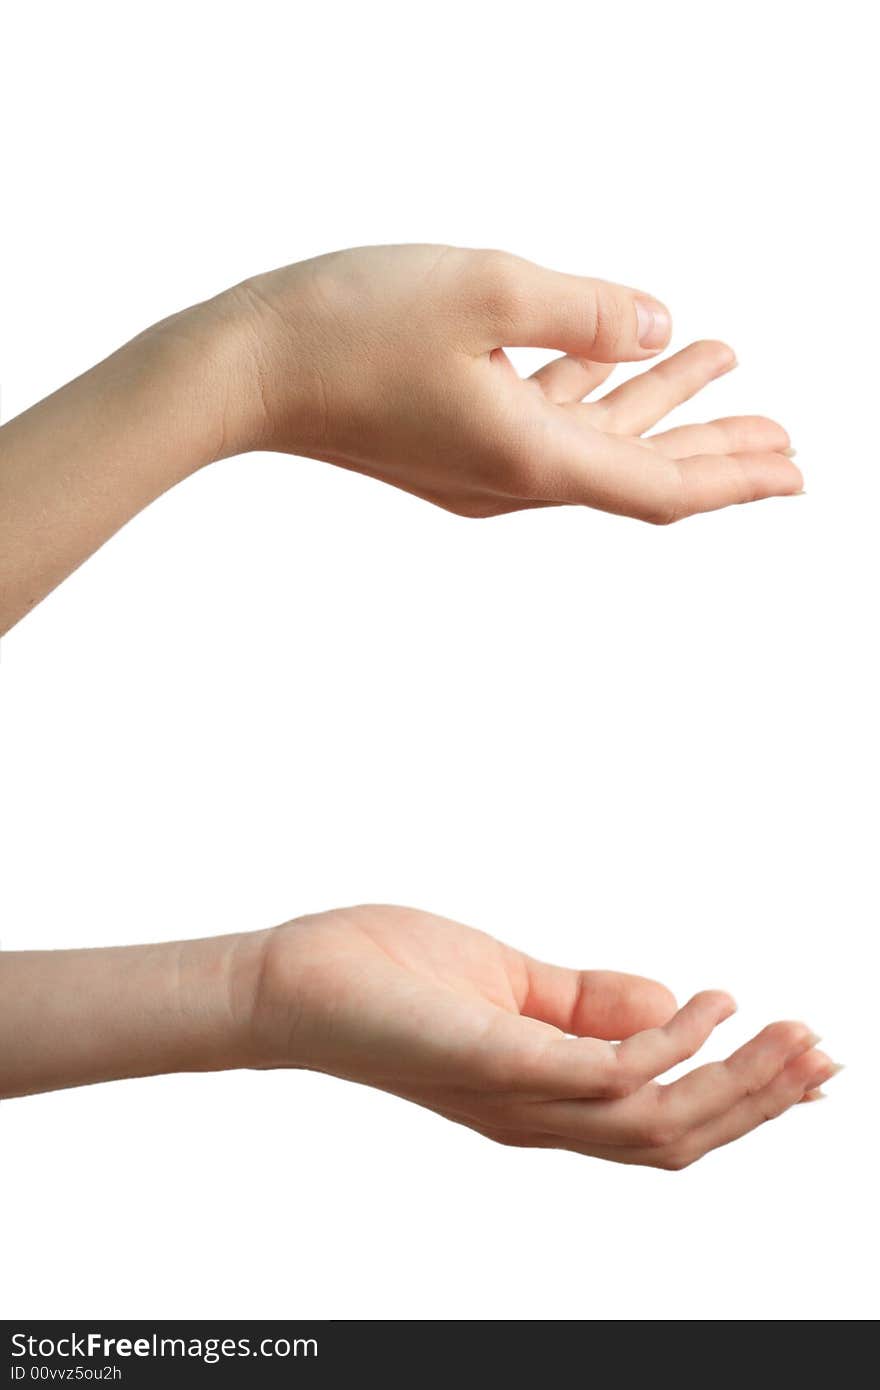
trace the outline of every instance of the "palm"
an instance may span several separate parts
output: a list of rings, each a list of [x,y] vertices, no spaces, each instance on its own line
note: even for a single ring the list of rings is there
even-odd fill
[[[480,1021],[492,1020],[498,1012],[534,1021],[554,1033],[573,1033],[605,1039],[619,1039],[669,1018],[675,1010],[675,998],[661,985],[643,978],[606,971],[576,972],[539,963],[485,933],[429,913],[403,908],[369,907],[334,915],[345,919],[350,963],[354,969],[377,971],[399,1000],[413,991],[427,990],[432,1003],[447,996]]]
[[[493,1048],[509,1044],[518,1055],[534,1039],[573,1033],[600,1038],[620,1038],[667,1019],[676,1007],[668,990],[651,981],[604,971],[575,972],[540,964],[483,933],[429,914],[403,908],[358,907],[300,920],[284,928],[276,958],[282,976],[281,993],[308,991],[309,1007],[302,1010],[319,1042],[299,1032],[288,1039],[292,1055],[308,1057],[327,1042],[322,1013],[328,974],[332,976],[333,1012],[337,1026],[336,1063],[351,1065],[361,1080],[365,1067],[389,1080],[388,1060],[398,1059],[409,1082],[415,1067],[424,1079],[443,1076],[450,1064],[470,1072],[488,1031],[493,1035]]]

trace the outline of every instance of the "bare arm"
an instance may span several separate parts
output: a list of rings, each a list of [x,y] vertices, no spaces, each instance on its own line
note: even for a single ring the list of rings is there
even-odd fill
[[[144,506],[218,455],[218,434],[223,418],[221,394],[225,378],[234,375],[234,356],[221,331],[223,316],[216,313],[209,329],[194,310],[152,328],[0,429],[0,632],[6,631]]]
[[[250,1045],[250,1020],[263,946],[263,933],[148,945],[74,950],[0,952],[0,1095],[5,1098],[105,1081],[182,1071],[216,1070],[248,1065],[253,1056]]]
[[[258,448],[307,455],[374,476],[461,515],[480,517],[547,504],[578,504],[663,523],[712,508],[801,490],[783,426],[762,417],[744,416],[645,435],[666,413],[736,364],[731,348],[720,342],[698,342],[598,399],[581,403],[606,380],[614,361],[649,361],[667,343],[671,329],[668,312],[651,296],[606,282],[552,272],[507,254],[427,246],[365,248],[333,254],[262,275],[156,325],[88,372],[0,429],[0,633],[12,625],[143,506],[209,461]],[[517,376],[503,346],[557,347],[563,355],[524,381]]]
[[[774,1022],[720,1063],[709,1063],[664,1086],[655,1079],[694,1054],[735,1009],[729,994],[704,990],[679,1009],[669,991],[654,981],[615,972],[570,970],[533,959],[476,930],[422,912],[387,906],[360,906],[303,918],[266,932],[157,945],[77,951],[0,953],[0,1096],[8,1097],[126,1077],[246,1067],[314,1069],[395,1093],[508,1145],[558,1148],[617,1162],[679,1169],[805,1100],[837,1070],[801,1022]]]

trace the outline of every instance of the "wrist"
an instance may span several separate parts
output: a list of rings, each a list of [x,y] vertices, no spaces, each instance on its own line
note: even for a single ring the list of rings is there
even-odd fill
[[[197,347],[200,359],[210,366],[216,390],[205,393],[211,409],[211,461],[262,450],[319,455],[324,437],[324,396],[319,374],[309,364],[314,353],[309,350],[304,326],[308,318],[294,289],[281,298],[271,287],[272,274],[251,278],[184,312],[184,329]]]
[[[259,1012],[270,932],[261,931],[172,943],[166,965],[169,997],[178,1025],[181,1064],[169,1070],[227,1070],[265,1065],[266,1046],[259,1027]]]
[[[301,918],[240,939],[241,955],[237,971],[238,980],[236,991],[244,1024],[240,1055],[249,1059],[236,1064],[260,1069],[283,1068],[309,1068],[315,1066],[314,1042],[309,1025],[310,1001],[321,973],[316,943],[309,929],[310,918]]]

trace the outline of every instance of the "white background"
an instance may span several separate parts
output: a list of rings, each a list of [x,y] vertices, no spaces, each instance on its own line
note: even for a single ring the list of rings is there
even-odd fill
[[[729,339],[742,366],[679,418],[770,412],[792,431],[807,495],[697,519],[665,531],[574,509],[471,522],[327,465],[266,455],[228,461],[193,479],[137,518],[2,643],[2,937],[4,949],[127,942],[264,927],[305,911],[371,899],[412,903],[480,926],[548,959],[657,974],[682,997],[705,985],[732,989],[742,1008],[710,1051],[718,1056],[774,1017],[805,1017],[848,1068],[823,1106],[805,1107],[679,1175],[499,1147],[399,1100],[315,1075],[244,1073],[120,1083],[2,1105],[0,1307],[5,1315],[643,1319],[860,1319],[875,1314],[877,891],[877,384],[876,53],[863,4],[803,4],[246,4],[20,4],[4,11],[0,376],[7,419],[159,317],[250,273],[338,246],[412,239],[501,246],[549,265],[644,286],[674,307],[677,346],[702,335]]]

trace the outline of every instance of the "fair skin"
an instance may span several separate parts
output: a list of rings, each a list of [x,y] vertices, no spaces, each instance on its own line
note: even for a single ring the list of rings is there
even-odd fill
[[[669,990],[652,980],[612,972],[571,970],[536,960],[476,930],[419,911],[389,906],[358,906],[300,919],[266,932],[125,948],[3,953],[0,957],[0,1095],[8,1097],[126,1077],[235,1068],[307,1068],[392,1091],[504,1144],[559,1148],[614,1161],[677,1169],[742,1136],[813,1094],[837,1069],[800,1022],[774,1022],[724,1061],[697,1067],[672,1084],[658,1084],[657,1077],[694,1055],[736,1006],[728,994],[713,990],[700,992],[679,1010]]]
[[[764,417],[746,415],[644,435],[672,410],[736,364],[732,349],[719,341],[696,342],[615,390],[585,404],[618,362],[650,362],[670,339],[670,315],[653,297],[614,285],[548,271],[502,253],[409,246],[336,253],[253,278],[148,329],[109,358],[4,426],[0,434],[0,634],[8,628],[138,511],[163,492],[217,459],[261,449],[314,457],[382,479],[461,515],[483,517],[536,506],[578,504],[662,524],[727,505],[799,493],[803,485],[783,425]],[[503,348],[520,345],[556,349],[566,354],[525,381],[517,377]]]
[[[261,449],[310,456],[384,480],[462,516],[484,517],[537,506],[577,504],[663,524],[719,507],[802,491],[786,430],[774,420],[747,415],[650,433],[668,412],[736,364],[730,347],[715,341],[697,342],[589,402],[618,361],[650,363],[668,343],[672,325],[665,306],[645,292],[545,270],[501,253],[409,245],[342,252],[258,276],[148,329],[114,355],[0,429],[0,631],[6,630],[138,511],[160,494],[216,459]],[[561,1148],[616,1161],[679,1169],[816,1093],[837,1069],[800,1022],[775,1022],[724,1062],[702,1066],[667,1086],[656,1079],[697,1051],[735,1006],[721,991],[701,992],[680,1010],[664,986],[637,977],[544,965],[473,929],[409,909],[358,906],[240,936],[104,950],[0,954],[0,1095],[7,1097],[125,1077],[239,1067],[311,1068],[393,1091],[504,1143]],[[526,380],[517,377],[505,347],[544,346],[564,354]]]

